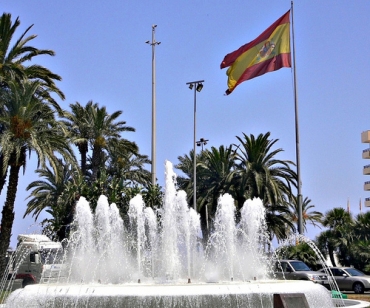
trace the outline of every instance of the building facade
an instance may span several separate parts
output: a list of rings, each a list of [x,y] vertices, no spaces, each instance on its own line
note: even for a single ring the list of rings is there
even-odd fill
[[[368,148],[363,150],[362,154],[362,158],[364,159],[368,159],[369,160],[367,164],[363,167],[363,174],[366,175],[370,175],[370,130],[368,130],[361,133],[361,139],[362,143],[366,143],[368,144]],[[366,191],[370,191],[370,180],[364,182],[364,190]],[[364,204],[366,207],[370,207],[370,197],[366,197],[368,198],[365,198],[365,204]]]

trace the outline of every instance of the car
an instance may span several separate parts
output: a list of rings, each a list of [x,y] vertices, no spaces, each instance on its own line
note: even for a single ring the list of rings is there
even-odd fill
[[[353,291],[357,294],[361,294],[366,291],[370,290],[370,276],[365,274],[359,270],[355,268],[351,267],[331,267],[329,268],[337,284],[340,291]],[[326,272],[323,268],[320,272]]]
[[[329,285],[329,280],[326,274],[318,271],[314,271],[305,263],[301,261],[297,260],[281,260],[276,262],[275,267],[275,274],[278,279],[295,280],[309,280],[315,283],[318,283],[326,287],[330,286]]]

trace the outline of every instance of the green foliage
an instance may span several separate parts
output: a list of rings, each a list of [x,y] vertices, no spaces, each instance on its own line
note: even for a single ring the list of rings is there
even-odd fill
[[[304,197],[302,204],[302,222],[305,232],[307,232],[307,223],[309,223],[316,227],[320,227],[322,223],[323,213],[316,211],[311,211],[315,206],[311,204],[311,200],[307,197]],[[293,196],[288,200],[287,204],[289,211],[286,218],[293,222],[297,225],[298,223],[298,217],[299,209],[298,200],[298,196]]]
[[[311,269],[316,270],[317,268],[318,257],[311,247],[306,243],[304,242],[300,242],[302,243],[296,243],[296,245],[290,245],[283,248],[278,251],[278,255],[279,259],[288,259],[292,260],[293,259],[302,261],[308,265]]]
[[[296,186],[296,174],[290,167],[295,164],[288,160],[280,160],[275,158],[283,149],[272,149],[278,140],[271,140],[269,132],[257,136],[243,134],[243,138],[237,137],[240,145],[221,146],[217,148],[213,147],[209,150],[204,150],[196,157],[197,191],[197,205],[201,207],[201,217],[203,229],[206,221],[210,223],[216,210],[218,198],[223,194],[228,193],[234,198],[238,211],[247,199],[260,198],[266,207],[267,224],[271,239],[276,236],[278,240],[286,238],[295,228],[289,216],[290,212],[287,203],[293,195],[292,189]],[[185,174],[178,178],[179,188],[186,191],[189,204],[193,205],[194,187],[194,179],[193,172],[194,154],[192,150],[189,155],[178,156],[180,163],[175,166]],[[207,211],[210,217],[205,218]]]
[[[328,229],[320,233],[316,240],[317,246],[324,255],[329,255],[331,262],[335,265],[334,255],[336,255],[341,265],[346,266],[353,266],[363,271],[368,272],[370,271],[369,262],[370,264],[370,241],[369,237],[370,231],[370,212],[358,214],[354,219],[347,211],[342,208],[335,208],[327,212],[323,220],[323,225],[328,228]]]

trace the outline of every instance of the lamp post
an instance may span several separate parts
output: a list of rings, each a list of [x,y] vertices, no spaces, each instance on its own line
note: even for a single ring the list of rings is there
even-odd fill
[[[189,89],[193,89],[194,87],[194,141],[193,145],[194,151],[194,155],[193,162],[194,162],[193,169],[194,167],[193,174],[193,202],[194,210],[197,211],[196,198],[196,92],[200,92],[202,89],[204,80],[201,80],[197,81],[192,81],[185,84],[189,85]]]
[[[201,139],[196,142],[197,146],[201,146],[201,150],[203,153],[203,146],[206,145],[209,140],[203,138],[199,138]],[[206,226],[207,232],[209,232],[208,217],[208,208],[206,203],[205,210],[206,222]]]
[[[152,25],[152,42],[148,41],[146,41],[146,43],[152,46],[152,139],[151,160],[152,162],[151,167],[152,183],[153,187],[156,183],[156,94],[155,89],[156,91],[155,84],[156,81],[155,76],[156,70],[155,63],[155,46],[160,44],[162,42],[156,42],[155,39],[155,29],[158,25]]]

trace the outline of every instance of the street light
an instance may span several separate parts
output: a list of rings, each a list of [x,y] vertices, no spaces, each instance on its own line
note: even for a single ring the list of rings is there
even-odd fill
[[[146,43],[152,46],[152,148],[151,159],[152,163],[151,167],[152,183],[153,187],[156,183],[156,102],[155,81],[156,83],[155,76],[155,72],[156,74],[155,67],[155,46],[160,44],[162,42],[156,42],[155,39],[155,29],[158,25],[152,25],[152,42],[148,41],[146,41]]]
[[[194,160],[193,181],[193,204],[195,211],[197,211],[196,200],[196,92],[200,92],[202,89],[204,80],[201,80],[197,81],[192,81],[185,84],[189,85],[189,89],[193,89],[194,87],[194,145],[193,143],[194,149],[194,155],[193,162]]]
[[[200,140],[198,141],[196,141],[197,146],[201,146],[202,148],[202,152],[203,150],[203,146],[206,145],[209,140],[203,139],[205,138],[200,138]]]

